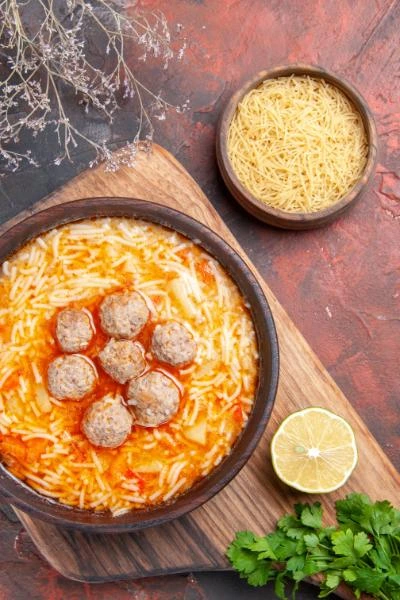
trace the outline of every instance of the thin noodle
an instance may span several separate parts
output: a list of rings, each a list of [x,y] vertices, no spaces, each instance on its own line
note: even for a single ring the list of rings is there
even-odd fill
[[[229,453],[252,408],[257,385],[258,368],[256,336],[250,314],[237,287],[220,265],[193,242],[167,229],[138,220],[110,218],[93,220],[64,226],[41,236],[41,242],[33,240],[8,260],[0,276],[0,457],[11,472],[39,492],[66,504],[92,510],[109,510],[116,515],[171,500],[188,489]],[[197,345],[197,358],[191,365],[171,373],[166,365],[164,370],[184,387],[182,401],[177,413],[170,422],[155,428],[134,427],[126,442],[118,449],[93,448],[80,430],[81,414],[91,397],[80,402],[67,402],[54,399],[47,390],[47,370],[49,361],[59,352],[51,328],[56,311],[71,304],[95,314],[96,308],[106,293],[125,286],[137,288],[152,304],[152,319],[163,321],[172,317],[186,326],[192,333]],[[82,354],[94,361],[100,348],[90,348]]]
[[[327,207],[341,199],[357,182],[365,167],[368,151],[367,139],[361,117],[347,98],[338,88],[321,79],[295,75],[266,80],[257,88],[249,92],[241,101],[231,122],[228,134],[228,154],[234,170],[241,183],[260,201],[272,207],[289,212],[314,212]]]

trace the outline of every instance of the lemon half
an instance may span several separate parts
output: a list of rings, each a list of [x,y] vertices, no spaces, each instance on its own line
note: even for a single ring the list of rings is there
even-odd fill
[[[311,407],[293,413],[282,422],[272,439],[271,446],[272,463],[277,476],[285,483],[298,490],[309,493],[325,493],[333,491],[342,486],[347,480],[356,466],[358,457],[355,437],[351,426],[341,417],[328,410],[318,407]]]

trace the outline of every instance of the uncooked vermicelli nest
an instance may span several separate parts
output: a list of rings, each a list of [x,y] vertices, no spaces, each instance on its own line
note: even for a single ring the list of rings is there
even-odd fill
[[[348,99],[338,88],[321,79],[295,75],[266,80],[258,87],[247,93],[238,106],[228,131],[228,154],[233,168],[242,185],[250,191],[254,197],[269,206],[289,212],[313,212],[326,208],[341,199],[356,183],[362,174],[367,160],[368,148],[367,138],[361,116]]]

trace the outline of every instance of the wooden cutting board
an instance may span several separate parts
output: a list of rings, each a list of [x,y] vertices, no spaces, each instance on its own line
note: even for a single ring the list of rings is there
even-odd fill
[[[294,502],[311,498],[296,493],[278,481],[272,470],[269,454],[269,441],[278,424],[291,412],[313,404],[332,409],[350,422],[355,432],[359,451],[359,463],[349,482],[338,492],[319,498],[326,508],[328,520],[332,520],[334,500],[352,491],[368,493],[373,499],[388,499],[397,504],[400,496],[400,477],[374,438],[314,354],[203,193],[182,166],[163,148],[155,145],[151,155],[140,155],[135,168],[124,168],[115,173],[105,173],[102,167],[84,172],[55,193],[0,228],[4,230],[27,215],[48,206],[80,198],[99,196],[131,196],[161,203],[184,212],[204,223],[219,234],[241,254],[258,277],[271,306],[278,332],[281,361],[279,390],[269,426],[253,456],[237,477],[222,491],[205,505],[185,517],[165,525],[132,534],[106,535],[90,534],[59,528],[34,519],[21,511],[16,512],[41,553],[59,572],[69,578],[90,582],[199,570],[216,570],[230,568],[223,554],[237,529],[251,529],[259,534],[270,531],[283,513],[292,510]]]

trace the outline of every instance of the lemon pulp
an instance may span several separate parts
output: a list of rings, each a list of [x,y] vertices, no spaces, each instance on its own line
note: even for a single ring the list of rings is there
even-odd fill
[[[336,490],[345,483],[355,467],[357,462],[357,448],[354,433],[349,424],[341,417],[328,410],[318,407],[310,407],[294,413],[289,416],[282,422],[274,436],[271,445],[272,463],[277,476],[288,485],[301,491],[311,493],[324,493]]]

